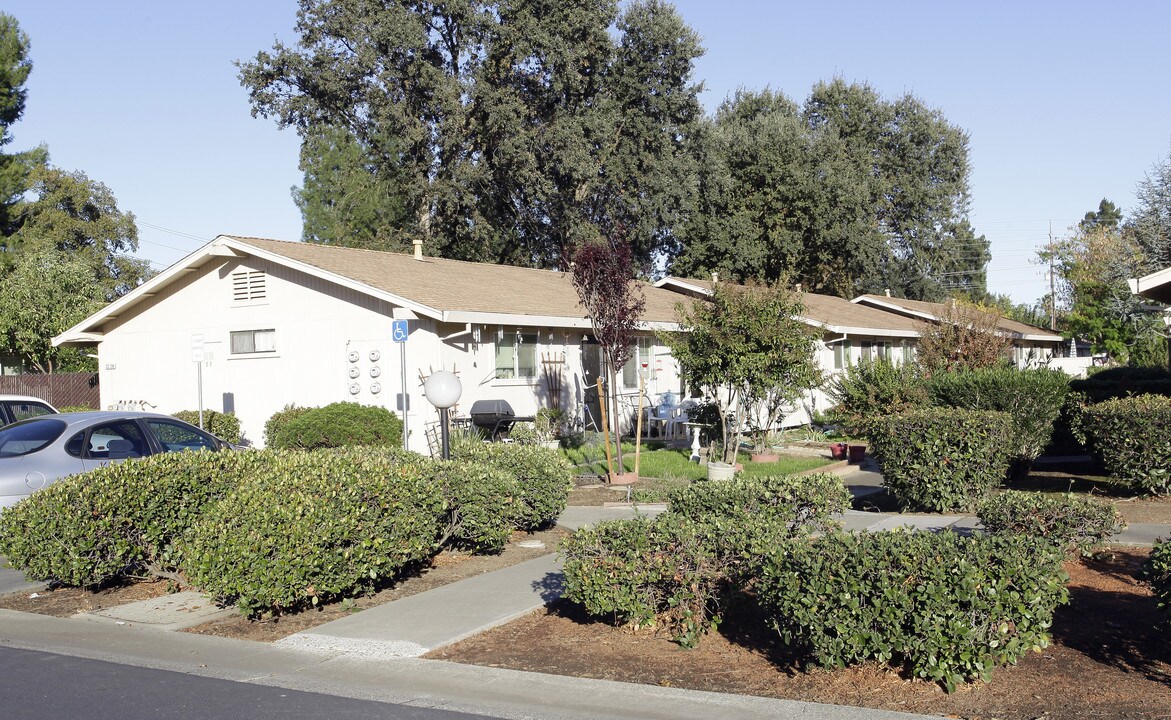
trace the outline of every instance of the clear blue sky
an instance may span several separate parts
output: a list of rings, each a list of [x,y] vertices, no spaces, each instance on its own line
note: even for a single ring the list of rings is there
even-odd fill
[[[1130,211],[1137,181],[1171,150],[1171,57],[1167,49],[1171,3],[1125,0],[1110,4],[1082,2],[803,2],[683,0],[675,4],[684,18],[704,39],[707,55],[698,62],[696,79],[705,82],[704,102],[709,112],[738,87],[772,87],[801,102],[816,81],[836,76],[869,83],[888,98],[910,92],[970,133],[973,225],[991,241],[990,289],[1029,303],[1046,292],[1044,270],[1030,263],[1036,247],[1047,241],[1049,225],[1061,236],[1104,196]],[[299,182],[297,136],[264,119],[253,119],[233,63],[292,36],[296,7],[294,0],[207,0],[203,2],[10,0],[3,6],[31,37],[33,66],[25,118],[13,127],[15,150],[45,142],[57,167],[84,172],[113,189],[121,208],[137,215],[143,255],[162,268],[222,232],[298,240],[301,220],[288,190]]]

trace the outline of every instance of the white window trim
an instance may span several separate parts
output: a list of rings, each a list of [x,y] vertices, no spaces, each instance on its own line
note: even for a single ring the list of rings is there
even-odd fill
[[[497,331],[492,350],[492,379],[493,385],[501,387],[516,386],[533,386],[539,384],[541,371],[540,366],[540,356],[541,340],[540,331],[535,329],[529,330],[500,326]],[[501,341],[510,334],[514,337],[521,335],[530,335],[535,337],[534,345],[534,367],[532,376],[521,376],[519,364],[519,348],[523,346],[519,344],[513,345],[513,377],[498,377],[496,363]]]

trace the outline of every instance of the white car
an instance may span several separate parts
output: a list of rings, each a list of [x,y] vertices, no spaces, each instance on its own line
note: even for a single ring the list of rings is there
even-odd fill
[[[47,414],[53,414],[58,412],[53,406],[41,399],[29,396],[7,395],[0,395],[0,427],[22,420]]]

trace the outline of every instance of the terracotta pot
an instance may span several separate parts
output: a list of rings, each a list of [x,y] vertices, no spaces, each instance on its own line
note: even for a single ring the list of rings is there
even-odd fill
[[[843,460],[847,458],[847,443],[841,442],[831,443],[830,446],[831,458],[835,460]]]
[[[609,483],[612,485],[631,485],[635,483],[639,480],[639,476],[631,472],[627,473],[617,473],[609,475]]]
[[[770,452],[766,452],[762,453],[752,453],[750,456],[751,461],[755,463],[765,463],[776,462],[780,459],[778,454]]]
[[[848,448],[848,458],[850,463],[860,463],[864,461],[866,450],[866,446],[862,445],[850,445]]]

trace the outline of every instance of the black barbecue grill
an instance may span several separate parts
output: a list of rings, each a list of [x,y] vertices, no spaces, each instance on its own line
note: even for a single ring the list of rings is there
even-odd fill
[[[532,422],[534,417],[517,417],[509,403],[502,399],[475,400],[470,409],[469,414],[472,424],[483,431],[494,440],[507,435],[516,422]]]

